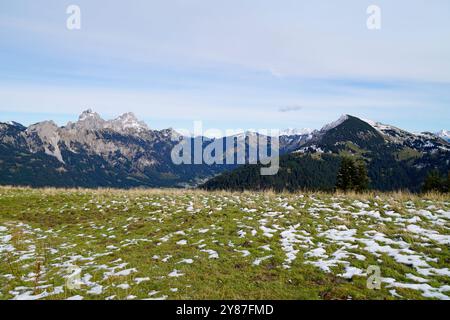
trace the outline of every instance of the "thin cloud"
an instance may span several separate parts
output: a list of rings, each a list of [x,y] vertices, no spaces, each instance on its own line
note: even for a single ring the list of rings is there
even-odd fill
[[[304,108],[301,106],[288,106],[284,107],[280,107],[279,109],[279,112],[285,113],[288,112],[295,112],[300,111]]]

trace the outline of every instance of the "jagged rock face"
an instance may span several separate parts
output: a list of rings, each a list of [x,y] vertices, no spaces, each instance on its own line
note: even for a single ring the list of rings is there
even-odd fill
[[[39,180],[38,185],[81,186],[111,186],[118,187],[143,186],[158,186],[164,183],[164,177],[170,177],[173,181],[168,185],[174,185],[195,180],[195,175],[185,175],[181,174],[184,169],[176,168],[171,162],[170,153],[175,143],[172,139],[172,135],[176,136],[174,130],[150,130],[145,123],[141,122],[131,113],[127,113],[113,120],[105,121],[96,113],[90,110],[86,110],[80,116],[77,122],[68,124],[63,127],[58,127],[53,121],[43,121],[26,128],[15,123],[0,123],[0,161],[3,165],[0,169],[0,174],[4,173],[5,181],[0,181],[4,184],[15,184],[18,176],[27,173],[26,184],[34,185],[37,180],[36,176],[41,171],[47,172],[48,182]],[[198,173],[201,178],[212,174],[206,170]],[[28,170],[14,170],[16,165],[25,166]],[[36,167],[35,163],[46,163],[45,168]],[[92,175],[92,180],[86,175]]]
[[[80,130],[99,130],[104,128],[106,121],[101,118],[99,114],[92,112],[93,111],[89,109],[85,111],[84,111],[79,117],[78,121],[74,124],[73,128]],[[70,127],[69,125],[66,127]]]
[[[77,122],[73,123],[69,123],[64,127],[58,127],[53,121],[46,121],[30,126],[23,134],[31,152],[43,151],[47,154],[54,156],[63,164],[64,160],[61,149],[74,153],[86,153],[89,155],[99,155],[107,161],[114,163],[117,161],[118,156],[129,161],[136,160],[136,166],[142,169],[143,164],[150,166],[159,163],[150,152],[146,152],[146,149],[151,149],[151,143],[167,133],[149,130],[146,124],[137,120],[133,113],[127,113],[115,119],[107,121],[103,120],[98,114],[89,110],[85,110],[80,116]],[[166,135],[164,138],[165,142],[171,145],[171,138]]]
[[[31,152],[37,152],[43,150],[46,154],[51,155],[57,158],[60,162],[64,163],[61,153],[60,146],[61,138],[59,132],[59,127],[52,121],[45,121],[31,126],[22,133],[29,147]]]
[[[148,131],[149,129],[145,123],[138,120],[133,113],[125,113],[118,118],[110,121],[106,123],[106,127],[118,132],[128,133],[135,132],[139,132],[137,133]]]
[[[112,131],[119,132],[126,134],[132,134],[145,132],[149,130],[148,126],[143,122],[138,120],[134,114],[130,112],[122,115],[115,119],[107,121],[103,120],[97,112],[93,112],[90,108],[82,113],[76,123],[69,123],[66,127],[67,129],[81,131],[94,130],[111,129]]]

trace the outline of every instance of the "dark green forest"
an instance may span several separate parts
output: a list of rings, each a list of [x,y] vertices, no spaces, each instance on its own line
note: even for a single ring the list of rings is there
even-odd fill
[[[338,183],[338,176],[342,160],[349,157],[335,154],[288,154],[280,158],[280,169],[277,175],[271,176],[260,176],[261,165],[246,165],[220,175],[204,183],[200,188],[208,190],[264,190],[287,191],[307,190],[316,191],[335,191]],[[368,179],[358,182],[365,185],[347,189],[361,191],[366,189],[383,191],[408,190],[412,192],[419,192],[423,191],[425,180],[429,171],[425,169],[418,169],[387,157],[374,159],[370,161],[357,158],[357,162],[363,162]],[[357,177],[366,177],[365,172]]]

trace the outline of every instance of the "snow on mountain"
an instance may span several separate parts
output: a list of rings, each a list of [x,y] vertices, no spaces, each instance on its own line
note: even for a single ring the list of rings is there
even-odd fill
[[[67,127],[71,129],[78,129],[93,130],[110,129],[119,132],[123,133],[134,132],[143,132],[149,130],[148,126],[143,122],[138,120],[134,114],[130,112],[124,114],[114,119],[106,121],[100,117],[99,113],[93,112],[90,108],[81,113],[77,122],[73,124],[69,122]]]
[[[322,127],[323,128],[319,131],[323,131],[322,132],[328,131],[338,126],[347,120],[348,120],[349,116],[347,115],[342,115],[339,119],[333,122],[329,123]]]
[[[437,140],[437,135],[425,132],[419,133],[412,133],[405,130],[400,129],[394,126],[384,124],[370,120],[364,119],[360,119],[370,125],[383,135],[386,139],[392,143],[404,145],[417,150],[426,151],[436,151],[437,149],[446,150],[446,151],[450,150],[449,146],[438,139]],[[447,141],[449,140],[443,139]]]
[[[13,121],[7,121],[6,123],[9,125],[21,128],[27,128],[24,126],[20,123]]]
[[[80,130],[80,129],[91,130],[96,130],[103,129],[105,125],[106,121],[102,119],[98,113],[94,112],[90,109],[86,109],[88,110],[83,111],[79,117],[77,123],[73,124],[69,122],[67,126],[69,128],[74,128]]]
[[[391,125],[387,125],[382,123],[373,121],[368,119],[360,119],[363,121],[369,124],[370,125],[384,136],[393,142],[400,143],[401,143],[408,139],[413,139],[417,137],[418,136],[414,134]]]
[[[92,119],[96,120],[97,119],[101,119],[100,115],[97,113],[92,111],[92,109],[88,109],[84,111],[80,114],[78,121],[82,122],[85,121]]]
[[[448,130],[442,130],[434,134],[437,136],[449,142],[450,142],[450,131]]]
[[[434,136],[425,132],[421,133],[412,133],[402,129],[396,127],[391,125],[387,125],[382,123],[373,121],[368,119],[360,119],[367,123],[382,134],[391,138],[395,141],[400,142],[404,141],[406,139],[415,139],[419,138],[432,139],[434,138]]]
[[[367,123],[382,134],[384,135],[393,136],[399,136],[406,135],[410,136],[415,134],[406,131],[391,125],[387,125],[382,123],[367,119],[360,119],[363,121]]]
[[[148,126],[143,122],[138,120],[136,116],[133,113],[129,112],[122,115],[115,119],[106,122],[106,126],[104,127],[110,128],[114,130],[122,132],[131,131],[135,131],[140,132],[149,130]]]
[[[239,138],[246,137],[259,136],[257,135],[266,136],[271,136],[273,137],[278,136],[282,137],[305,136],[309,136],[315,130],[307,128],[298,129],[296,128],[287,128],[289,129],[284,129],[276,131],[276,130],[259,131],[255,130],[240,130],[229,136],[231,136]],[[212,138],[222,138],[226,136],[221,135],[219,136],[206,136]]]

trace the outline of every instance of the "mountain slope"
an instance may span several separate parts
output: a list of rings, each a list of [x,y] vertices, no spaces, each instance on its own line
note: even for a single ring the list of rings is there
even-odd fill
[[[312,137],[299,146],[292,154],[280,157],[280,173],[272,177],[259,177],[259,171],[258,166],[246,166],[223,174],[208,181],[200,187],[208,189],[256,190],[261,189],[273,189],[278,190],[317,189],[328,190],[333,188],[340,162],[340,156],[351,156],[363,159],[367,165],[371,182],[369,187],[379,190],[389,190],[408,189],[412,191],[418,191],[427,173],[434,168],[445,174],[450,170],[450,144],[434,135],[426,133],[415,135],[400,129],[346,115],[335,122],[325,126],[320,130],[312,133]],[[321,177],[327,177],[327,182],[323,182]]]
[[[338,156],[331,154],[325,154],[318,156],[308,154],[304,155],[296,154],[288,154],[280,157],[280,168],[277,175],[270,176],[264,176],[260,174],[261,165],[245,165],[229,172],[225,172],[218,176],[205,182],[200,188],[208,190],[235,190],[239,191],[250,190],[272,190],[279,191],[312,190],[317,190],[332,191],[336,182],[336,173],[339,167],[340,159]]]

